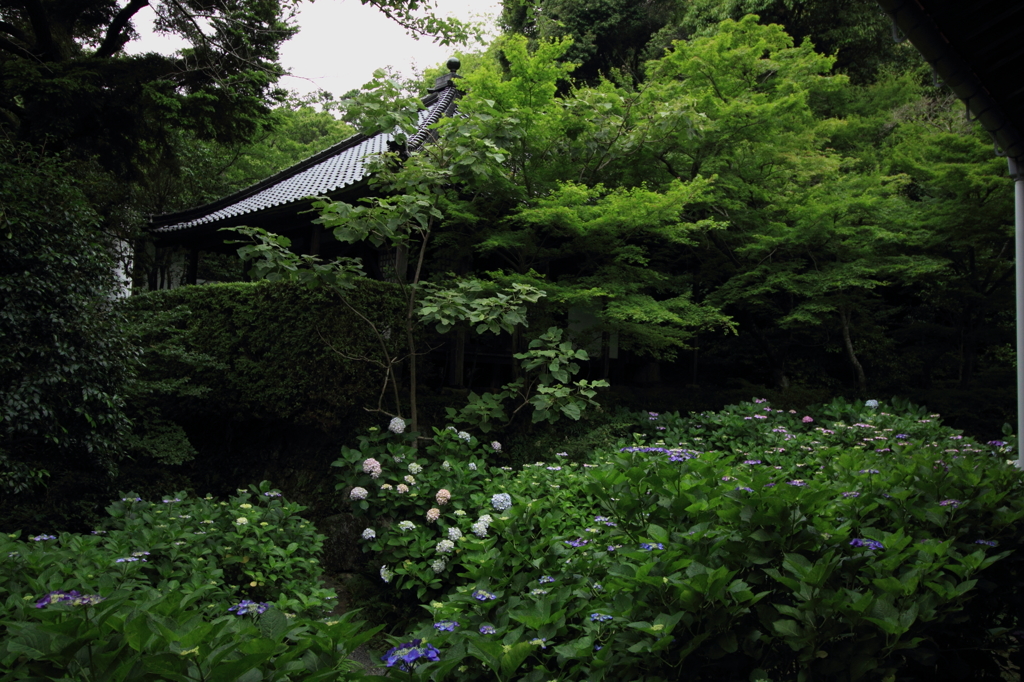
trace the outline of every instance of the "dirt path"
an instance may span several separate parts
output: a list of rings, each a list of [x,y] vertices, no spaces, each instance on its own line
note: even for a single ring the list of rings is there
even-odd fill
[[[349,595],[344,582],[348,576],[342,575],[337,577],[324,575],[320,578],[323,587],[333,589],[338,596],[337,603],[328,615],[339,616],[348,612],[350,605]],[[386,675],[389,670],[381,665],[379,659],[371,654],[365,645],[361,645],[350,654],[350,658],[360,664],[368,675]]]

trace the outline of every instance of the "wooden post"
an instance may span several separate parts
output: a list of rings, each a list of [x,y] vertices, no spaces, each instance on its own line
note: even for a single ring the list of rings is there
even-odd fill
[[[455,346],[454,369],[454,383],[456,387],[461,388],[465,387],[465,373],[464,369],[465,361],[466,330],[460,328],[456,333]]]
[[[193,285],[197,284],[197,280],[199,259],[199,252],[198,248],[193,248],[189,251],[186,276],[186,284]]]
[[[320,250],[321,228],[314,224],[311,228],[309,255],[318,255]]]

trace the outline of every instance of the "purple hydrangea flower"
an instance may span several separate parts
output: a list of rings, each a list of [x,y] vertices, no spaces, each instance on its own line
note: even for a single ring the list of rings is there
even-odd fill
[[[495,634],[496,630],[494,626],[489,624],[484,624],[479,627],[480,634],[487,635]]]
[[[872,550],[883,550],[884,546],[880,542],[868,539],[860,539],[856,538],[851,540],[849,544],[854,547],[863,547]]]
[[[538,579],[538,583],[542,584],[555,582],[556,579],[554,577],[547,575],[542,576]]]
[[[639,548],[648,551],[655,550],[663,550],[665,546],[661,543],[641,543]]]
[[[567,544],[574,547],[581,547],[588,544],[588,540],[582,538],[578,538],[574,540],[564,541]]]
[[[434,623],[433,627],[439,631],[444,631],[451,632],[460,625],[457,621],[447,620],[443,620],[438,622]]]
[[[473,598],[477,599],[479,601],[484,601],[493,600],[498,597],[492,593],[488,592],[484,590],[478,589],[472,593]]]
[[[951,506],[955,509],[962,503],[958,500],[952,499],[947,499],[939,502],[939,506]]]
[[[98,595],[82,595],[76,590],[68,591],[52,591],[34,604],[34,608],[43,608],[49,605],[59,603],[68,603],[75,606],[86,605],[94,605],[105,599]]]
[[[250,600],[243,600],[238,604],[227,609],[229,612],[233,612],[240,616],[254,613],[258,615],[262,614],[271,606],[267,603],[254,602]]]
[[[421,647],[422,639],[416,639],[410,642],[402,644],[389,650],[381,659],[389,668],[398,664],[400,670],[407,671],[420,659],[435,662],[439,660],[439,649],[428,643]]]
[[[980,539],[975,541],[975,544],[983,545],[993,547],[995,547],[999,544],[995,541],[993,541]]]

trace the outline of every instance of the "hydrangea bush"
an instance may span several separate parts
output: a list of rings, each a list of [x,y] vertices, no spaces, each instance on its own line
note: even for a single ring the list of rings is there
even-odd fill
[[[488,465],[488,458],[500,451],[500,444],[482,442],[466,432],[449,429],[435,429],[433,438],[418,449],[411,447],[416,434],[376,430],[361,439],[360,449],[342,448],[342,456],[333,465],[339,468],[338,486],[356,514],[365,517],[367,526],[362,533],[362,550],[373,555],[371,563],[380,580],[396,589],[413,591],[420,601],[466,582],[459,576],[466,551],[489,551],[506,541],[505,534],[492,530],[510,520],[509,514],[521,500],[531,515],[544,517],[537,529],[538,538],[573,528],[593,513],[586,504],[587,497],[567,500],[578,494],[582,465],[565,463],[554,465],[540,462],[513,473],[511,468]],[[531,534],[514,540],[529,546],[537,539]],[[547,493],[536,501],[540,489]]]
[[[334,592],[320,587],[317,555],[323,539],[299,514],[304,508],[285,500],[265,482],[224,501],[176,494],[148,502],[129,492],[107,509],[112,515],[105,527],[88,534],[44,534],[22,539],[19,533],[0,536],[0,629],[0,667],[7,680],[126,680],[171,679],[234,682],[241,679],[346,680],[363,678],[362,669],[348,658],[349,653],[372,636],[351,614],[336,618],[321,617],[334,606]]]
[[[805,413],[778,411],[762,400],[691,418],[644,413],[633,440],[611,453],[600,453],[565,484],[567,495],[551,501],[536,476],[562,474],[559,463],[530,467],[506,478],[513,504],[498,514],[493,511],[494,490],[477,504],[494,515],[486,538],[460,543],[460,581],[450,580],[447,594],[429,603],[430,619],[405,637],[429,641],[440,653],[414,670],[418,679],[504,680],[595,679],[667,680],[790,679],[854,680],[892,678],[902,671],[963,663],[967,649],[977,652],[974,666],[995,665],[990,650],[1012,650],[1024,636],[1022,587],[1010,568],[1021,566],[1022,473],[1006,461],[1015,443],[979,444],[919,410],[839,402]]]

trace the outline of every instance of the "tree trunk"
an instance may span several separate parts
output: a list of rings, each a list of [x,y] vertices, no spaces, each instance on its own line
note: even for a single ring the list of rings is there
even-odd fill
[[[845,310],[840,310],[840,317],[843,340],[845,349],[849,360],[855,371],[857,383],[857,390],[860,396],[866,395],[866,377],[862,366],[857,357],[852,344],[850,333],[850,313]]]
[[[750,328],[755,338],[761,346],[767,357],[772,377],[773,383],[777,389],[786,390],[789,386],[789,380],[785,370],[785,361],[780,357],[756,323],[750,322]]]

